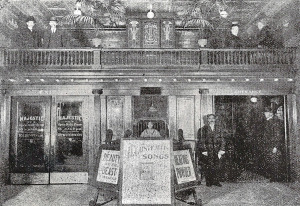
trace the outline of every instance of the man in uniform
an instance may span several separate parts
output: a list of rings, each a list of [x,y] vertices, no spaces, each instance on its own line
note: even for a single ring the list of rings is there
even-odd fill
[[[228,48],[234,48],[236,49],[241,48],[243,47],[243,43],[242,39],[238,36],[239,34],[239,27],[237,22],[233,22],[231,27],[231,31],[230,35],[227,36],[225,40],[225,46]]]
[[[220,160],[223,154],[225,153],[224,131],[220,124],[216,124],[216,118],[214,114],[208,114],[207,117],[207,121],[208,123],[198,130],[198,144],[196,153],[199,159],[199,162],[202,166],[206,180],[206,185],[210,187],[213,185],[221,187],[220,180],[218,175],[220,171]]]

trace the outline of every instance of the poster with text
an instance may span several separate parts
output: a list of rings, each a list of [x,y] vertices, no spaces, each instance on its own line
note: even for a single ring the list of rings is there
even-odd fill
[[[101,157],[98,169],[97,179],[95,179],[99,182],[115,184],[119,183],[118,182],[119,171],[120,161],[120,151],[110,150],[102,150]]]
[[[123,140],[122,161],[123,166],[122,173],[123,171],[122,178],[123,178],[122,185],[122,204],[126,205],[139,204],[148,205],[146,204],[171,205],[172,201],[171,188],[171,145],[170,140]]]
[[[196,177],[194,169],[193,164],[189,150],[176,150],[178,151],[174,151],[174,165],[175,173],[177,180],[178,184],[186,183],[189,182],[196,181]]]

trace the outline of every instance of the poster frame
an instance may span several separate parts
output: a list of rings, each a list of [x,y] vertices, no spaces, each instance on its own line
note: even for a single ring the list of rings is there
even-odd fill
[[[120,144],[116,144],[110,145],[104,144],[99,147],[99,151],[97,153],[95,165],[91,185],[99,189],[106,190],[113,192],[118,192],[119,188],[120,181],[121,165],[121,161],[120,164],[119,170],[118,183],[116,184],[114,184],[102,182],[97,181],[97,177],[100,164],[101,157],[102,153],[102,150],[107,150],[120,151]],[[121,153],[120,154],[121,156]]]
[[[136,140],[150,140],[157,141],[164,140],[168,140],[170,145],[170,164],[171,172],[170,170],[171,175],[170,178],[171,178],[170,182],[171,190],[171,204],[122,204],[122,197],[123,177],[123,159],[124,139],[121,140],[121,150],[120,157],[121,155],[120,171],[120,188],[119,192],[118,205],[123,206],[159,206],[170,206],[175,205],[175,197],[173,185],[174,185],[174,178],[173,159],[173,143],[172,139],[167,139],[163,138],[159,137],[161,138],[131,138],[125,139],[125,141]]]
[[[178,184],[177,178],[176,177],[174,165],[172,165],[172,167],[174,174],[174,186],[175,192],[181,191],[184,190],[193,188],[201,183],[201,180],[199,179],[199,175],[197,170],[196,167],[195,159],[192,152],[192,147],[189,145],[177,145],[175,144],[173,148],[173,151],[184,150],[189,150],[189,154],[190,154],[192,162],[194,172],[195,172],[196,179],[195,181],[185,182],[187,183]],[[174,153],[173,154],[174,156]]]

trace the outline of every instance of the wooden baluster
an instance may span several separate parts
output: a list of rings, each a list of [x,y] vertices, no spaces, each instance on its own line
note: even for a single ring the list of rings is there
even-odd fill
[[[8,57],[8,64],[14,64],[14,52],[12,51],[7,51]]]
[[[73,50],[71,51],[70,52],[70,65],[74,65],[74,58],[75,54]]]
[[[88,51],[84,51],[83,54],[83,65],[87,65],[87,57]]]
[[[97,65],[102,65],[102,58],[103,52],[100,50],[96,51],[89,51],[88,54],[88,65],[92,65],[96,64],[96,58],[95,60],[96,56],[99,60],[99,61]]]

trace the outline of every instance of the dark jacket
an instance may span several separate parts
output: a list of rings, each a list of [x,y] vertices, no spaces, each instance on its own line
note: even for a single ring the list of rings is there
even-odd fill
[[[41,35],[39,31],[38,31],[34,26],[32,31],[31,31],[27,28],[22,29],[20,32],[20,34],[18,40],[20,42],[19,45],[20,46],[23,48],[34,48],[41,47],[42,45]]]
[[[280,120],[275,117],[274,117],[269,120],[266,120],[265,123],[264,135],[263,139],[263,143],[265,150],[264,152],[271,153],[274,147],[275,147],[281,152],[285,151],[284,150],[284,135],[285,137],[284,130],[284,125],[283,121]]]
[[[258,32],[257,39],[258,45],[263,47],[264,48],[279,48],[283,47],[283,46],[282,42],[278,41],[277,40],[275,37],[273,32],[269,26],[264,26],[266,27],[263,27],[259,33]]]
[[[215,127],[214,131],[212,131],[209,125],[206,125],[199,129],[198,132],[198,150],[197,152],[200,156],[202,152],[208,152],[208,155],[212,154],[216,154],[221,150],[225,151],[224,131],[221,127],[216,124]]]
[[[69,42],[66,33],[62,30],[58,28],[57,28],[54,34],[53,32],[52,34],[51,29],[49,29],[46,31],[44,33],[43,47],[46,48],[56,48],[67,47],[69,46]]]
[[[232,34],[230,34],[230,35],[226,37],[225,42],[225,47],[230,48],[242,48],[244,46],[243,42],[241,38]]]

